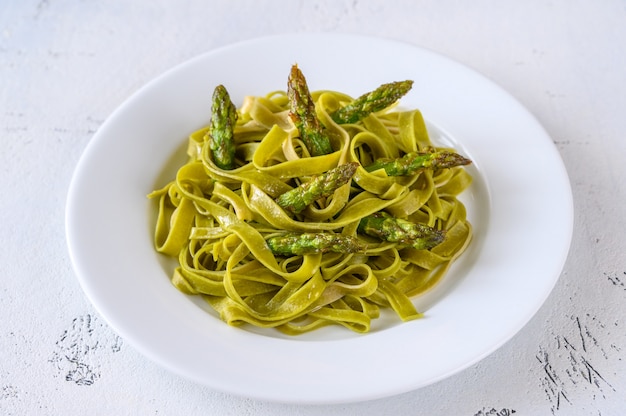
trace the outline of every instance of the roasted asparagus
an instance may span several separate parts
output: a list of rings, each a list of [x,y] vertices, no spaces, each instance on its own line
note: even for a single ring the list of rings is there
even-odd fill
[[[435,169],[441,169],[470,164],[470,160],[454,152],[442,151],[437,151],[432,153],[426,153],[412,152],[396,159],[380,159],[365,167],[368,172],[372,172],[379,169],[384,169],[388,176],[405,176],[417,173],[421,170],[428,168]]]
[[[445,236],[445,232],[419,223],[415,223],[407,220],[396,218],[386,213],[381,211],[365,217],[360,221],[358,228],[358,232],[385,241],[393,242],[412,247],[416,249],[429,249],[443,242]]]
[[[234,128],[237,118],[237,110],[230,98],[229,94],[223,85],[218,85],[214,91],[212,99],[212,114],[209,129],[207,134],[208,144],[211,150],[214,163],[222,169],[229,170],[235,168],[235,155]]]
[[[312,233],[287,233],[283,235],[271,237],[267,239],[268,245],[274,254],[287,256],[292,255],[301,255],[331,252],[346,253],[354,253],[365,250],[365,246],[358,238],[329,232]]]
[[[322,123],[319,120],[315,111],[315,104],[310,94],[306,80],[303,74],[297,65],[293,65],[288,80],[288,87],[287,92],[290,104],[290,111],[289,115],[299,132],[301,138],[309,152],[313,156],[318,156],[328,154],[333,152],[329,138]]]
[[[330,115],[337,124],[356,123],[372,113],[380,111],[390,106],[403,96],[412,88],[413,80],[407,80],[383,84],[373,91],[362,95],[345,106],[340,108]]]
[[[295,214],[300,212],[313,202],[323,197],[327,197],[333,194],[335,190],[347,183],[351,179],[359,165],[359,162],[349,162],[332,169],[322,174],[316,176],[307,182],[303,183],[297,187],[280,195],[275,201],[284,209]]]

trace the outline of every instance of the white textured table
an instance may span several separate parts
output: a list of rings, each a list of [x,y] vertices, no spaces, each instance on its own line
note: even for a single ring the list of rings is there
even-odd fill
[[[619,415],[626,409],[626,238],[625,199],[626,157],[626,4],[619,0],[591,1],[413,1],[329,0],[325,1],[87,0],[0,0],[0,170],[0,220],[2,280],[0,295],[0,415],[133,414],[137,415],[512,415]],[[149,80],[182,61],[219,46],[264,35],[305,31],[344,32],[375,35],[411,42],[449,56],[481,72],[512,93],[539,119],[556,143],[570,175],[575,201],[575,229],[570,255],[556,288],[533,320],[508,343],[478,364],[431,386],[383,400],[338,406],[299,406],[262,402],[230,396],[177,377],[143,357],[107,327],[84,296],[71,267],[64,234],[65,201],[73,169],[94,132],[120,103]]]

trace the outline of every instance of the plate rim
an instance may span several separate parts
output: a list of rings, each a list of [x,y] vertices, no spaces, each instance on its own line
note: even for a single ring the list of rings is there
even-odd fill
[[[568,206],[564,221],[570,224],[568,234],[562,237],[562,245],[558,260],[551,266],[559,271],[553,277],[550,289],[537,298],[534,310],[529,312],[522,323],[511,329],[509,333],[503,334],[499,342],[493,343],[481,353],[475,355],[473,360],[467,361],[450,371],[433,378],[399,388],[380,389],[376,392],[369,391],[366,395],[353,392],[324,399],[317,394],[304,395],[293,400],[282,397],[278,394],[259,393],[239,388],[234,385],[222,385],[216,380],[209,382],[196,374],[183,371],[146,346],[120,327],[115,320],[109,320],[101,301],[96,294],[92,293],[85,273],[87,268],[76,245],[81,238],[77,233],[75,215],[78,209],[77,204],[78,193],[85,178],[80,177],[85,161],[92,157],[99,144],[106,135],[107,128],[118,116],[128,110],[130,103],[135,102],[144,94],[157,87],[164,80],[175,75],[182,68],[195,65],[202,61],[226,52],[255,45],[282,42],[288,37],[308,41],[324,38],[356,40],[360,42],[374,42],[383,43],[406,49],[413,49],[445,61],[470,73],[472,77],[480,77],[518,105],[518,110],[523,111],[549,140],[549,135],[532,114],[505,90],[483,75],[468,67],[445,56],[424,47],[401,41],[378,37],[360,35],[333,33],[308,33],[306,34],[286,34],[267,36],[238,42],[220,47],[201,54],[177,65],[151,80],[129,97],[114,110],[86,146],[73,174],[68,193],[66,207],[66,237],[71,260],[78,279],[88,298],[108,324],[127,341],[149,358],[176,373],[213,388],[237,395],[241,395],[258,399],[283,402],[320,404],[353,402],[385,397],[422,387],[453,375],[481,360],[499,348],[523,328],[544,303],[554,287],[565,263],[571,242],[573,230],[573,200],[566,169],[554,146],[554,151],[560,162],[557,170],[567,185],[561,202]],[[255,342],[266,343],[267,339],[262,341],[255,337]],[[268,341],[270,345],[274,342]],[[347,342],[357,342],[353,340]]]

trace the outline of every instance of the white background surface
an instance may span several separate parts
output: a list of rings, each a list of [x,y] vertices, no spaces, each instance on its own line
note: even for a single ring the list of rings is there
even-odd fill
[[[0,414],[7,415],[132,415],[518,415],[618,415],[626,408],[626,226],[624,200],[626,109],[626,4],[622,1],[377,1],[210,1],[192,0],[160,1],[42,0],[13,2],[0,0],[0,180],[1,287],[0,298]],[[277,404],[230,396],[181,379],[144,358],[108,327],[85,298],[71,267],[64,234],[65,199],[74,167],[95,131],[118,105],[149,80],[182,61],[214,48],[264,35],[305,31],[368,34],[406,41],[446,55],[481,72],[513,94],[537,117],[554,140],[570,175],[575,201],[575,230],[570,255],[557,286],[535,318],[507,344],[481,362],[441,382],[400,396],[364,403],[329,406],[301,406]],[[545,215],[558,215],[547,207]]]

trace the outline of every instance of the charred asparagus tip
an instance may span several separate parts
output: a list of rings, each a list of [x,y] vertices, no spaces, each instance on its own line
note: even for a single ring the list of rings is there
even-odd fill
[[[340,187],[349,182],[359,165],[359,162],[350,162],[332,169],[327,172],[317,176],[295,188],[279,196],[276,200],[277,204],[284,209],[293,213],[298,213],[305,209],[311,203],[321,198],[330,196]]]
[[[214,91],[212,99],[212,114],[208,134],[208,144],[211,150],[214,162],[219,167],[223,169],[233,169],[235,166],[235,155],[234,128],[237,118],[237,111],[226,89],[223,85],[218,85]]]
[[[426,168],[437,169],[451,168],[458,166],[470,164],[470,160],[454,152],[438,151],[439,152],[427,153],[412,152],[396,159],[380,159],[365,167],[368,172],[372,172],[379,169],[384,169],[388,176],[403,176],[415,174]]]
[[[471,163],[471,160],[466,158],[463,156],[453,152],[447,152],[444,151],[432,153],[433,156],[430,162],[426,162],[426,167],[431,167],[437,169],[450,168],[458,166],[467,165]]]
[[[377,212],[362,219],[359,224],[358,229],[360,233],[386,241],[393,242],[412,247],[416,249],[430,249],[441,243],[445,238],[445,231],[435,229],[426,225],[397,218],[383,212]]]
[[[300,134],[302,140],[312,156],[318,156],[331,153],[333,152],[329,139],[322,124],[317,117],[315,110],[315,104],[311,96],[304,76],[296,64],[291,67],[290,75],[288,79],[288,86],[287,93],[291,106],[289,115]]]
[[[412,88],[413,80],[406,80],[383,84],[373,91],[362,95],[345,106],[340,108],[330,116],[337,124],[356,123],[371,114],[385,109],[393,104],[406,94]]]

